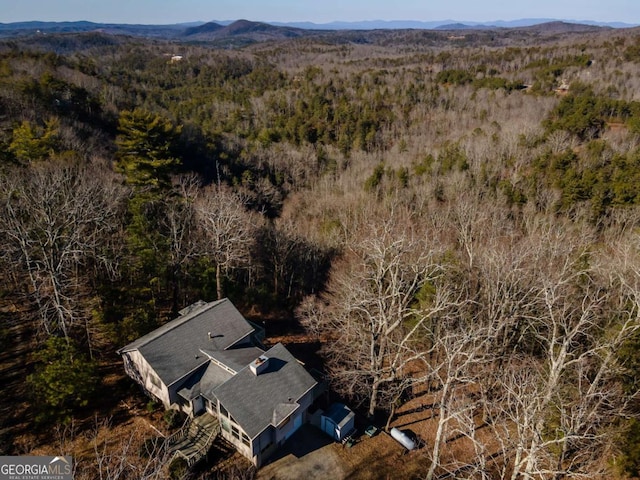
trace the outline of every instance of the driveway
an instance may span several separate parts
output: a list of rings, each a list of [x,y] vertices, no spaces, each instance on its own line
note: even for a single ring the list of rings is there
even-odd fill
[[[325,434],[315,427],[305,424],[295,433],[271,459],[269,463],[258,471],[257,480],[324,480],[328,479],[339,480],[346,478],[346,469],[341,458],[337,455],[334,442]]]

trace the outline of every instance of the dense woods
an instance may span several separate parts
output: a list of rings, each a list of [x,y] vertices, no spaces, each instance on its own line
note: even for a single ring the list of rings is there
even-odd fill
[[[227,297],[266,326],[304,334],[319,343],[322,367],[334,392],[388,428],[403,400],[420,394],[432,399],[436,428],[424,451],[424,479],[449,473],[457,478],[620,478],[640,476],[639,432],[640,258],[640,31],[633,29],[535,35],[528,30],[469,33],[396,31],[278,40],[233,49],[90,33],[25,37],[0,43],[0,303],[6,403],[0,450],[5,454],[26,453],[53,440],[43,432],[29,449],[14,441],[21,432],[38,432],[82,418],[109,421],[94,401],[108,391],[100,372],[119,370],[116,349],[169,320],[191,302]],[[120,445],[111,452],[95,447],[97,461],[77,473],[80,478],[160,478],[159,465]],[[465,453],[446,447],[453,437],[467,441]],[[130,459],[116,468],[118,454]]]

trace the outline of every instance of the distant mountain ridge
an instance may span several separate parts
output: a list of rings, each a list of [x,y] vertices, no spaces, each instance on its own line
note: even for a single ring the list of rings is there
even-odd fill
[[[478,25],[474,25],[459,23],[452,24],[447,24],[434,27],[435,30],[486,30],[496,28],[495,26]],[[504,28],[503,26],[498,28]]]
[[[560,22],[614,28],[630,28],[640,25],[621,22],[601,22],[586,20],[579,20],[548,18],[525,18],[508,21],[500,20],[484,22],[464,21],[449,19],[437,21],[391,20],[382,20],[347,22],[340,21],[318,24],[310,22],[268,22],[273,25],[282,26],[289,26],[306,29],[339,30],[346,30],[361,29],[365,30],[376,29],[437,29],[442,26],[459,24],[468,27],[475,27],[490,28],[494,27],[509,28],[527,27],[545,23]]]
[[[182,34],[190,39],[207,40],[212,40],[231,37],[245,37],[249,39],[258,41],[268,38],[272,39],[283,38],[291,38],[305,35],[308,30],[287,26],[278,26],[260,22],[254,22],[242,19],[226,25],[215,22],[211,22],[195,27],[189,28]]]
[[[0,23],[0,37],[4,37],[39,34],[68,33],[96,32],[147,37],[154,38],[169,38],[177,36],[193,24],[148,25],[96,23],[87,21],[57,22],[29,21],[31,22],[4,23]]]
[[[208,42],[231,41],[240,44],[299,37],[342,31],[409,30],[481,30],[519,28],[533,28],[548,32],[559,31],[587,31],[600,28],[623,28],[634,27],[631,24],[563,21],[550,19],[521,19],[512,21],[500,21],[484,23],[476,22],[458,22],[450,20],[428,22],[414,21],[385,21],[335,22],[323,24],[315,24],[310,22],[294,23],[270,23],[245,20],[227,21],[195,22],[166,25],[147,25],[95,23],[87,21],[67,22],[45,22],[37,21],[0,24],[0,37],[22,36],[40,34],[94,32],[109,34]]]
[[[214,33],[226,27],[218,23],[213,22],[206,23],[191,27],[186,29],[184,33],[185,36],[189,36],[196,35]]]
[[[553,21],[527,26],[512,27],[510,28],[525,31],[533,31],[546,33],[587,32],[596,31],[605,28],[609,29],[613,27],[607,27],[560,21]],[[507,27],[499,27],[483,25],[472,25],[456,23],[436,27],[435,30],[494,30],[497,28],[504,29]]]

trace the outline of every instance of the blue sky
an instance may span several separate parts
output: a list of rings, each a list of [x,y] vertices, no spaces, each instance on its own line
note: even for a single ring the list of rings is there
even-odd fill
[[[257,21],[307,21],[322,23],[334,21],[381,20],[412,20],[429,21],[450,19],[465,21],[511,20],[525,18],[554,18],[570,20],[617,21],[640,24],[640,0],[421,0],[197,0],[0,0],[0,23],[34,20],[51,21],[64,21],[87,20],[97,22],[158,24],[198,21],[246,19]]]

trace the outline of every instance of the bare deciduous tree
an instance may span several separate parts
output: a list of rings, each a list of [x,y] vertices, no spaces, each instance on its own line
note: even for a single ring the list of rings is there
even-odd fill
[[[469,389],[477,383],[484,363],[488,361],[489,343],[488,330],[481,324],[475,321],[467,322],[455,321],[439,328],[441,332],[435,339],[433,347],[435,354],[425,358],[431,359],[424,369],[427,373],[427,379],[437,391],[437,427],[430,454],[431,462],[425,478],[429,480],[434,478],[438,469],[442,469],[445,465],[441,458],[442,450],[448,439],[448,433],[454,430],[459,421],[475,410],[475,402],[469,397]],[[460,467],[455,465],[454,472]],[[444,470],[451,470],[450,466]]]
[[[248,265],[251,247],[255,239],[255,230],[258,223],[258,218],[247,211],[245,199],[240,195],[223,186],[218,185],[207,189],[197,200],[195,205],[197,217],[203,232],[204,242],[204,252],[212,258],[215,264],[216,270],[217,295],[220,300],[223,296],[222,272]]]
[[[110,424],[109,420],[95,420],[94,426],[88,436],[93,450],[94,462],[82,462],[82,468],[76,472],[76,478],[81,479],[120,480],[160,480],[168,477],[168,468],[173,455],[163,444],[162,439],[158,437],[150,437],[138,432],[125,438],[114,439],[108,435]]]
[[[397,397],[399,388],[406,386],[405,380],[410,378],[407,367],[425,354],[415,344],[425,333],[427,323],[446,309],[452,300],[447,289],[429,288],[428,304],[418,307],[416,297],[421,288],[441,275],[439,245],[429,243],[423,233],[415,231],[407,217],[392,214],[391,218],[370,226],[362,232],[360,240],[348,246],[348,252],[331,275],[328,295],[323,300],[327,302],[327,308],[308,308],[302,313],[303,321],[311,330],[325,335],[332,340],[327,342],[326,350],[335,385],[341,392],[368,403],[368,413],[371,417],[380,406],[388,407],[391,399]]]
[[[82,301],[90,294],[90,277],[99,266],[106,266],[108,271],[113,273],[115,260],[109,253],[110,239],[117,228],[116,216],[121,207],[122,191],[105,173],[101,176],[82,168],[53,166],[33,168],[28,171],[14,171],[0,178],[0,197],[2,201],[0,220],[0,231],[4,240],[4,252],[6,263],[14,271],[16,279],[27,277],[27,296],[37,307],[40,328],[48,334],[59,330],[66,338],[72,329],[88,319],[87,304]]]
[[[196,219],[196,212],[194,204],[198,195],[199,179],[194,175],[188,175],[177,178],[176,182],[177,198],[171,198],[166,207],[165,214],[161,221],[168,237],[169,251],[169,265],[172,287],[173,306],[176,311],[179,305],[179,293],[181,280],[184,273],[188,270],[187,266],[199,255],[199,243]]]
[[[484,395],[485,417],[490,418],[495,465],[502,478],[582,478],[603,473],[606,466],[601,460],[603,454],[612,444],[616,421],[630,414],[629,403],[637,393],[622,389],[623,367],[616,352],[639,331],[637,281],[626,283],[620,275],[622,268],[613,268],[606,262],[601,263],[590,251],[591,238],[584,230],[572,230],[569,224],[532,223],[521,251],[518,274],[523,280],[525,304],[517,309],[524,326],[509,341],[510,348],[506,350],[500,336],[491,335],[499,348],[494,348],[493,371],[478,380]],[[512,331],[514,326],[505,309],[484,309],[497,312],[486,317],[494,332]],[[481,448],[489,452],[492,446],[486,442]],[[500,297],[492,296],[492,302],[499,303]],[[482,279],[489,283],[492,278],[488,276]],[[512,302],[505,294],[505,302]]]

